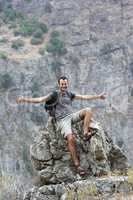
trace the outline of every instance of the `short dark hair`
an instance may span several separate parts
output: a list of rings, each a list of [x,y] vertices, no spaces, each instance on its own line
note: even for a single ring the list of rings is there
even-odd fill
[[[58,82],[59,84],[61,79],[69,81],[67,80],[69,79],[65,76],[62,76],[58,78]]]

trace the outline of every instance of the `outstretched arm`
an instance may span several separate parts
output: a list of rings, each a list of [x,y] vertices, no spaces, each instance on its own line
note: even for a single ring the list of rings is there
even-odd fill
[[[41,97],[33,98],[21,97],[16,99],[16,102],[19,103],[26,103],[24,102],[29,103],[40,103],[44,102],[49,99],[51,94],[48,94],[48,95]]]
[[[97,95],[75,95],[74,99],[79,100],[93,100],[100,99],[104,100],[106,97],[104,93]]]

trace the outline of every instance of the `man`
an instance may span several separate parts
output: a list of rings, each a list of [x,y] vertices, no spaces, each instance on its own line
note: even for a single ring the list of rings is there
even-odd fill
[[[72,131],[71,127],[71,123],[78,122],[76,121],[84,120],[83,131],[84,137],[88,139],[92,138],[91,137],[91,133],[88,128],[91,121],[92,116],[92,112],[90,108],[86,108],[82,109],[77,112],[73,113],[72,108],[72,101],[75,100],[86,100],[101,99],[105,99],[105,95],[104,94],[96,95],[80,95],[72,93],[68,91],[69,82],[67,77],[63,76],[58,79],[59,92],[58,90],[58,97],[56,101],[56,104],[54,112],[54,117],[55,115],[57,129],[61,131],[61,133],[67,141],[68,147],[68,149],[70,153],[75,167],[78,173],[82,176],[86,175],[86,171],[80,166],[80,161],[77,154],[75,142],[75,137],[73,132]],[[25,102],[30,103],[40,103],[45,102],[51,99],[53,94],[51,93],[47,95],[42,97],[34,98],[19,98],[17,99],[17,103],[21,103]]]

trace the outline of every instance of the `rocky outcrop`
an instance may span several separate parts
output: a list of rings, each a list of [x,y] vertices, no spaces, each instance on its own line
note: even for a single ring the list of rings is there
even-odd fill
[[[24,200],[75,200],[112,200],[121,199],[126,200],[129,198],[128,197],[132,199],[133,183],[129,183],[128,177],[124,176],[116,177],[111,176],[109,177],[103,178],[91,179],[83,181],[77,181],[72,184],[66,184],[46,185],[39,188],[37,187],[32,188],[30,191],[25,194]]]
[[[31,147],[30,151],[31,155],[31,159],[34,166],[42,180],[44,184],[52,184],[64,182],[70,182],[78,180],[79,176],[74,172],[74,169],[69,152],[67,148],[67,141],[61,136],[60,131],[56,131],[54,126],[50,118],[46,129],[40,131],[39,137]],[[91,129],[93,136],[89,141],[84,141],[82,131],[83,121],[73,124],[73,130],[76,136],[76,140],[77,148],[80,159],[81,165],[85,167],[88,171],[88,176],[93,175],[107,174],[110,170],[125,170],[127,167],[127,159],[126,157],[118,146],[114,144],[104,131],[98,122],[92,121],[91,125]]]
[[[115,145],[100,125],[99,123],[93,120],[90,125],[93,136],[89,141],[84,141],[83,138],[82,131],[83,121],[73,124],[73,130],[76,136],[77,148],[80,158],[81,165],[85,167],[88,171],[87,177],[80,177],[74,170],[71,159],[70,155],[67,148],[67,143],[64,139],[60,133],[60,131],[56,131],[54,124],[50,117],[46,129],[41,130],[39,136],[31,147],[30,150],[31,158],[34,168],[38,171],[38,175],[40,178],[38,184],[45,185],[50,185],[48,186],[44,186],[39,189],[35,187],[32,192],[26,193],[25,200],[33,200],[38,193],[39,196],[41,192],[46,195],[50,195],[52,199],[59,199],[55,197],[62,195],[66,196],[61,199],[67,199],[65,190],[68,190],[61,184],[72,184],[72,190],[76,187],[80,188],[80,185],[84,185],[84,187],[90,187],[91,183],[89,184],[81,179],[87,179],[91,177],[108,174],[109,171],[115,170],[126,171],[127,167],[128,167],[127,158],[119,147]],[[79,186],[74,186],[78,180],[82,181],[77,185]],[[97,191],[97,187],[94,183],[94,187]],[[33,197],[31,197],[31,193],[34,193]],[[39,198],[40,200],[44,198],[40,197]]]
[[[56,87],[57,79],[59,75],[65,75],[69,77],[71,89],[76,93],[81,94],[97,94],[104,91],[107,93],[107,99],[103,102],[94,101],[86,102],[74,102],[74,109],[77,110],[88,106],[97,108],[95,115],[114,142],[124,149],[127,157],[133,166],[133,138],[132,136],[133,128],[133,42],[133,5],[132,0],[112,0],[108,1],[98,0],[93,1],[91,0],[68,0],[70,1],[62,0],[7,0],[13,2],[13,6],[17,8],[17,11],[28,13],[30,17],[41,17],[38,20],[46,23],[49,29],[49,33],[54,30],[63,32],[63,38],[67,49],[67,53],[56,60],[52,55],[47,53],[42,57],[37,52],[37,46],[30,46],[32,49],[29,48],[29,40],[26,38],[24,50],[17,51],[11,48],[12,38],[17,40],[17,37],[13,36],[14,29],[8,29],[7,24],[0,28],[1,36],[5,38],[9,37],[9,41],[4,43],[0,42],[1,51],[9,50],[7,55],[10,59],[4,60],[0,58],[0,70],[1,78],[0,83],[9,83],[10,77],[12,78],[13,87],[10,83],[9,89],[3,89],[0,85],[0,105],[1,109],[0,116],[0,173],[2,186],[0,186],[0,199],[5,200],[12,200],[15,193],[23,195],[24,191],[32,186],[32,175],[35,175],[29,159],[29,147],[32,143],[35,136],[38,135],[40,127],[44,125],[47,119],[44,111],[40,105],[14,105],[13,96],[15,87],[19,94],[26,96],[33,97],[32,89],[35,88],[35,93],[39,96],[44,96]],[[6,76],[5,82],[3,79],[7,73],[11,76]],[[0,4],[6,0],[0,0]],[[21,199],[20,195],[18,199]]]

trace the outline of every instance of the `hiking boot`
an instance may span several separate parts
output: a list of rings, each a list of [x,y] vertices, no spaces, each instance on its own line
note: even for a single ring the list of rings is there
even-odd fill
[[[91,139],[92,135],[92,133],[90,132],[86,133],[85,133],[83,137],[84,142],[85,141],[89,141]]]

